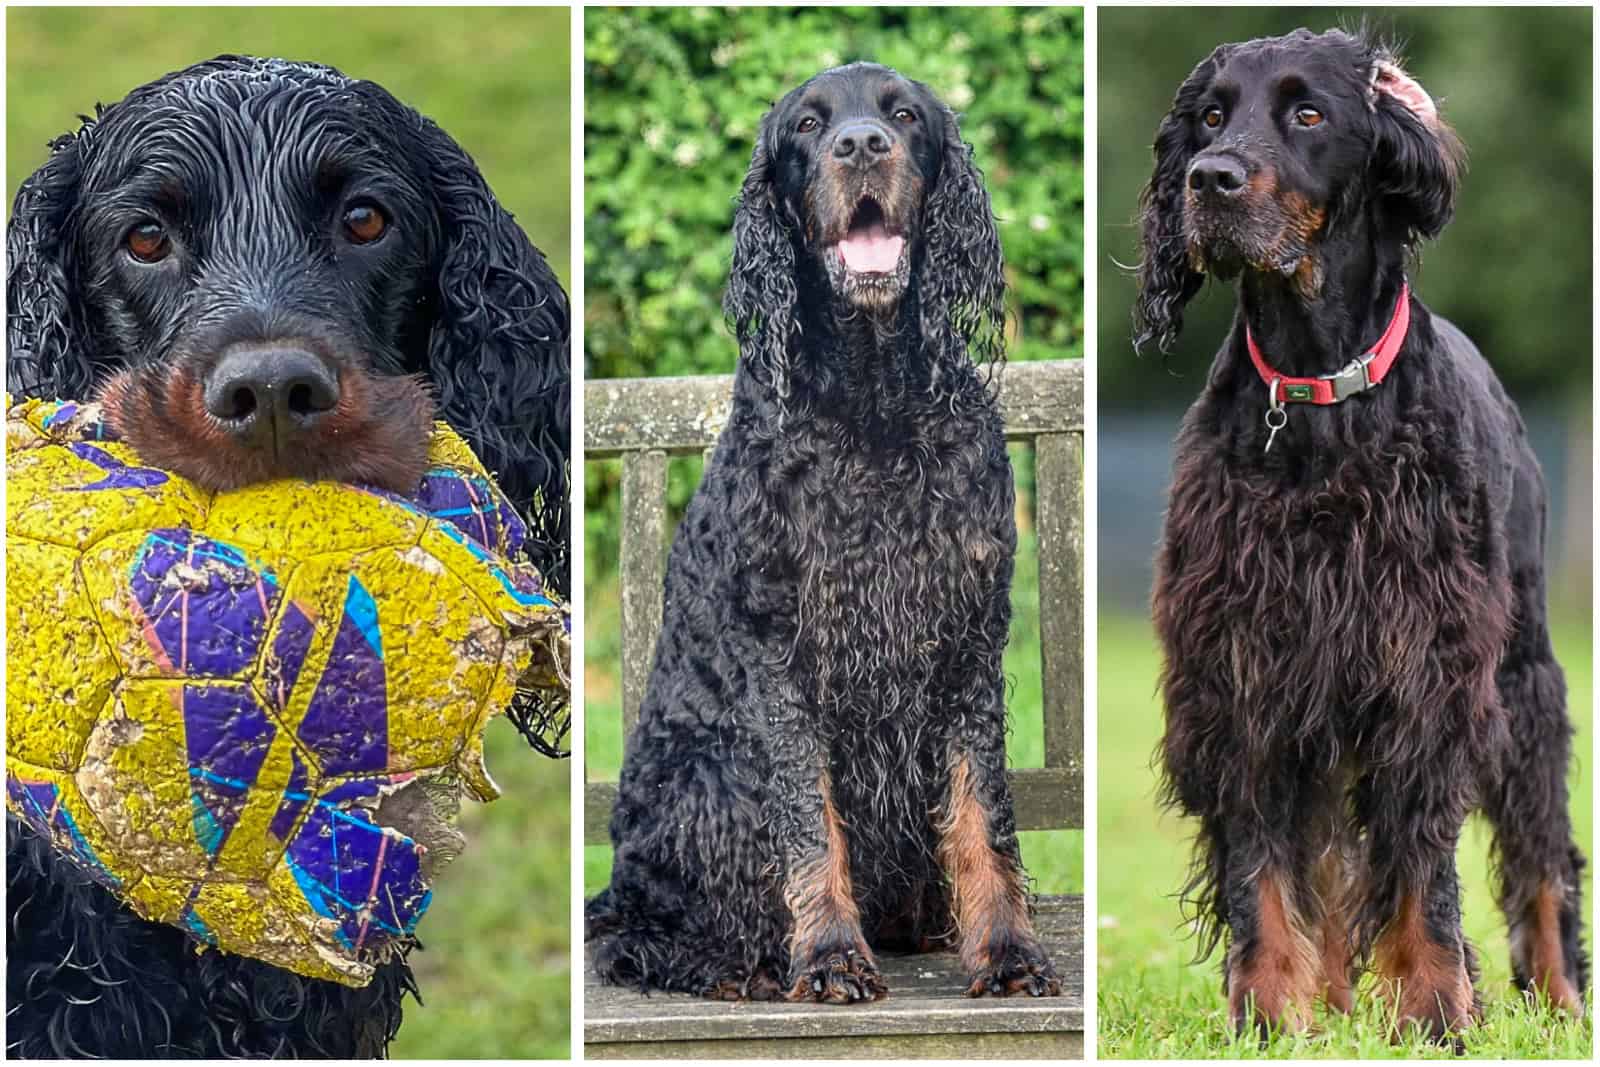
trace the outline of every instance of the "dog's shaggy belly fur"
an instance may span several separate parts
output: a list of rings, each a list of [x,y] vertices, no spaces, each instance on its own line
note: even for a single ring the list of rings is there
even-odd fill
[[[1003,765],[1004,708],[999,675],[1015,539],[1012,482],[998,415],[973,374],[970,389],[934,417],[911,406],[874,441],[859,441],[845,422],[825,416],[787,416],[778,425],[729,425],[683,522],[671,555],[662,639],[624,772],[614,824],[619,878],[588,907],[599,972],[614,981],[704,994],[729,984],[749,995],[775,994],[790,969],[785,848],[793,825],[820,823],[822,813],[802,767],[825,767],[846,837],[862,927],[875,943],[919,947],[954,933],[935,832],[954,748]]]

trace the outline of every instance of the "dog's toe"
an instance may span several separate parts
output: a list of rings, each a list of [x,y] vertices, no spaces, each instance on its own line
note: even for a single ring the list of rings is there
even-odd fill
[[[819,955],[806,967],[800,971],[788,994],[789,1000],[839,1004],[847,1004],[874,1000],[886,995],[888,990],[872,958],[854,948]]]
[[[1037,997],[1061,995],[1061,982],[1049,961],[1037,946],[1016,945],[991,955],[990,962],[976,971],[966,991],[968,996],[975,997],[986,995],[1003,996],[1021,993]]]

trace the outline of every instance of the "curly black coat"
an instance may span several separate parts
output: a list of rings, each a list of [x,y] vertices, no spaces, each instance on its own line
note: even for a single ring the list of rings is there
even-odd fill
[[[1166,349],[1205,274],[1240,278],[1237,319],[1180,431],[1153,601],[1165,658],[1166,731],[1161,751],[1168,803],[1200,821],[1190,898],[1199,905],[1203,955],[1226,935],[1225,981],[1234,1025],[1306,1025],[1314,997],[1349,1011],[1357,973],[1371,961],[1402,1022],[1418,1022],[1440,1037],[1476,1016],[1475,961],[1461,930],[1455,848],[1468,811],[1481,807],[1495,826],[1500,893],[1518,982],[1579,1013],[1588,970],[1580,939],[1583,858],[1571,836],[1566,785],[1570,735],[1561,676],[1546,627],[1544,483],[1517,410],[1472,342],[1410,295],[1411,325],[1393,370],[1379,386],[1331,406],[1294,405],[1268,451],[1267,388],[1247,354],[1247,327],[1274,370],[1289,376],[1330,375],[1376,341],[1405,295],[1407,252],[1449,222],[1458,185],[1460,146],[1430,99],[1386,50],[1356,35],[1305,32],[1217,48],[1184,82],[1155,138],[1156,170],[1145,193],[1137,336]]]
[[[49,160],[20,187],[7,235],[7,381],[13,394],[77,398],[99,393],[123,437],[170,468],[215,488],[286,474],[368,480],[402,489],[416,485],[435,410],[464,435],[530,521],[532,554],[560,590],[567,588],[569,356],[567,299],[543,258],[496,200],[471,160],[447,134],[378,86],[313,64],[224,55],[144,85],[55,142]],[[352,1056],[381,1054],[400,1025],[402,996],[416,989],[403,959],[382,966],[370,986],[358,991],[212,950],[199,955],[182,930],[140,920],[19,822],[7,817],[7,1053],[26,1056]],[[294,367],[292,383],[261,378]]]
[[[616,850],[611,886],[587,904],[587,933],[600,977],[613,983],[723,997],[851,1002],[883,994],[872,947],[925,948],[958,932],[972,993],[1056,993],[1060,986],[1032,931],[1005,773],[1004,651],[1015,540],[1012,479],[993,391],[976,366],[1003,358],[1003,261],[987,195],[952,115],[926,88],[878,65],[856,64],[822,73],[788,94],[764,118],[734,219],[735,253],[724,307],[742,345],[731,415],[670,552],[662,632],[638,727],[630,739],[611,831]]]

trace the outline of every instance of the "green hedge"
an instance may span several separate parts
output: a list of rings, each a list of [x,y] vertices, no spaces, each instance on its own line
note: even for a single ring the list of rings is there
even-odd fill
[[[1081,9],[882,8],[785,9],[635,8],[586,12],[585,227],[586,345],[589,374],[600,377],[727,372],[736,352],[722,321],[720,301],[730,260],[732,206],[761,116],[784,92],[828,66],[865,58],[884,63],[928,84],[962,116],[963,131],[984,171],[1001,227],[1018,325],[1017,358],[1081,357],[1083,334],[1083,29]]]

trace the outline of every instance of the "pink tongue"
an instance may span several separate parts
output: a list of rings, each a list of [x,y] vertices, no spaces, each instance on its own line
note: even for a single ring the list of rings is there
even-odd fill
[[[895,271],[904,242],[902,237],[890,235],[882,223],[875,223],[869,226],[852,230],[838,245],[846,268],[857,273],[887,273]]]

